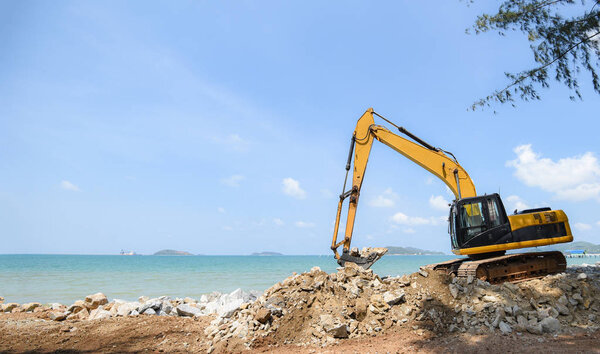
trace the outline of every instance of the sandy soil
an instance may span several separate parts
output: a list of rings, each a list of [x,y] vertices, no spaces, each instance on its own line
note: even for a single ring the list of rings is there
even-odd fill
[[[204,352],[208,349],[203,343],[205,337],[203,332],[212,317],[196,318],[145,316],[110,318],[106,320],[53,322],[45,319],[46,313],[16,313],[0,315],[0,352],[5,353],[34,352],[56,352],[69,353],[92,352]],[[600,331],[570,335],[552,335],[536,336],[527,334],[503,336],[499,334],[485,335],[456,334],[437,337],[430,333],[403,328],[375,337],[344,340],[335,345],[323,348],[317,347],[299,347],[292,345],[283,346],[272,343],[267,339],[254,348],[252,352],[298,353],[311,352],[335,353],[404,352],[455,352],[459,353],[480,352],[500,353],[529,352],[593,352],[600,353]]]
[[[203,343],[204,329],[212,317],[196,318],[156,316],[122,317],[88,321],[70,321],[56,322],[42,319],[46,315],[42,313],[18,313],[0,315],[0,352],[7,353],[32,352],[59,352],[68,353],[91,352],[204,352],[207,348]]]
[[[425,335],[421,336],[410,330],[403,330],[375,337],[345,340],[331,347],[319,348],[306,347],[300,348],[293,346],[264,346],[253,351],[255,352],[292,353],[409,353],[415,352],[422,353],[527,353],[535,352],[548,353],[600,353],[600,331],[594,333],[564,336],[560,335],[555,337],[550,335],[536,336],[528,334],[503,336],[499,334],[485,335],[471,335],[467,334],[449,335],[442,337],[429,337]]]

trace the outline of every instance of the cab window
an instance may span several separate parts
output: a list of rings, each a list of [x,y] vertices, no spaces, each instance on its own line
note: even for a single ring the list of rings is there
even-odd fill
[[[485,216],[483,212],[483,202],[475,202],[475,203],[462,204],[459,208],[461,228],[463,228],[466,232],[465,231],[463,242],[467,241],[476,235],[482,232],[486,229],[486,220]]]
[[[499,210],[497,203],[497,201],[493,199],[487,199],[487,206],[489,211],[489,215],[490,227],[496,227],[501,225],[500,215]]]
[[[458,248],[458,246],[455,229],[456,221],[456,209],[452,207],[450,214],[448,222],[449,222],[449,233],[451,237],[451,242],[454,249]]]

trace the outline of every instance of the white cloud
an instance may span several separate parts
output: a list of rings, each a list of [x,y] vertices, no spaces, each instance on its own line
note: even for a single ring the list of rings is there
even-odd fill
[[[401,212],[398,212],[390,218],[392,222],[401,225],[410,226],[433,225],[438,225],[442,224],[448,220],[446,216],[433,217],[429,217],[409,216]]]
[[[599,226],[600,226],[600,222],[599,220],[596,224]]]
[[[380,195],[375,198],[369,201],[369,206],[376,207],[385,208],[389,208],[394,206],[395,205],[394,201],[381,195]]]
[[[225,178],[221,179],[221,183],[227,186],[232,187],[239,187],[241,182],[242,181],[246,178],[242,175],[232,175],[232,176]]]
[[[213,137],[213,141],[217,143],[221,144],[233,150],[240,151],[247,151],[249,143],[245,139],[241,138],[239,134],[230,134],[226,136],[217,136]]]
[[[279,218],[274,218],[273,221],[274,224],[278,226],[282,226],[285,225],[285,222]]]
[[[431,196],[429,200],[429,203],[432,208],[437,209],[443,211],[448,211],[449,209],[449,205],[450,203],[441,196]]]
[[[298,199],[302,199],[306,198],[306,193],[300,186],[300,185],[298,181],[292,178],[288,177],[289,178],[284,178],[282,182],[282,189],[283,193],[294,198]]]
[[[582,184],[570,189],[557,191],[556,194],[559,199],[574,201],[582,201],[595,198],[600,202],[600,182],[598,183]]]
[[[522,210],[529,209],[530,207],[523,199],[516,195],[511,195],[506,198],[506,200],[509,204],[508,205],[508,211],[518,210]]]
[[[224,210],[226,209],[222,207],[218,207],[217,210],[219,213],[223,213],[227,212]]]
[[[408,225],[412,226],[419,225],[427,225],[431,223],[431,220],[426,218],[420,217],[408,216],[404,213],[398,212],[391,217],[392,221],[398,224],[403,225]]]
[[[395,205],[395,201],[393,200],[398,196],[393,191],[391,188],[387,188],[382,194],[369,201],[368,205],[372,207],[387,208],[393,207]]]
[[[586,231],[591,229],[592,227],[591,225],[583,223],[575,223],[574,226],[577,230],[582,231]]]
[[[224,226],[221,228],[225,231],[231,231],[234,229],[230,226]]]
[[[295,226],[299,228],[312,228],[316,225],[315,224],[311,222],[297,221],[296,223],[295,221]]]
[[[557,198],[572,201],[580,201],[592,199],[600,200],[600,164],[592,152],[587,152],[582,155],[564,158],[554,161],[548,158],[542,158],[540,154],[534,152],[530,144],[518,146],[514,149],[517,159],[506,162],[507,166],[515,168],[514,176],[527,185],[537,187],[549,192],[554,193]]]
[[[79,187],[71,182],[66,180],[62,180],[64,181],[61,181],[60,186],[62,189],[72,191],[79,192],[81,191]]]
[[[408,234],[412,234],[417,233],[415,232],[417,231],[412,228],[405,228],[401,231],[404,233]]]

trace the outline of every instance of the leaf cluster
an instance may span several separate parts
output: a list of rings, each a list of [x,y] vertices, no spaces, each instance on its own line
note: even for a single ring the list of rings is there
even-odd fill
[[[507,0],[502,2],[496,14],[483,14],[478,16],[472,28],[476,34],[498,30],[499,35],[504,35],[509,31],[520,31],[527,36],[536,66],[516,73],[504,73],[509,80],[509,84],[472,104],[471,110],[488,106],[493,102],[514,104],[515,97],[527,101],[541,99],[537,87],[547,88],[552,77],[557,81],[567,86],[572,92],[571,99],[582,98],[578,79],[582,71],[590,73],[593,90],[600,94],[600,80],[598,74],[600,51],[600,0],[589,1],[561,0]],[[568,13],[576,15],[564,15]]]

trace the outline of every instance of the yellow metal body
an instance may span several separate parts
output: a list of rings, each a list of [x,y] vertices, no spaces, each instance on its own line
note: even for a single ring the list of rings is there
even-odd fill
[[[489,253],[503,251],[512,249],[516,249],[542,246],[559,243],[564,243],[573,241],[573,235],[568,235],[566,236],[557,237],[551,238],[546,238],[535,240],[508,243],[475,247],[458,249],[453,249],[452,252],[457,255],[467,255],[474,254]]]
[[[339,226],[343,203],[343,198],[340,198],[337,211],[331,248],[334,252],[336,259],[340,258],[337,248],[342,245],[344,252],[348,252],[350,248],[359,197],[368,160],[373,142],[377,140],[393,149],[433,174],[444,182],[450,189],[457,199],[473,197],[477,196],[474,184],[466,171],[455,160],[439,150],[432,150],[397,135],[385,128],[374,123],[374,110],[370,107],[358,120],[354,133],[355,142],[352,187],[349,199],[348,216],[343,240],[337,243]],[[464,255],[494,252],[520,248],[533,247],[573,241],[573,239],[566,214],[561,210],[555,210],[548,212],[542,212],[508,216],[512,232],[522,228],[550,224],[565,223],[566,235],[532,240],[459,249],[453,249],[453,254]],[[477,210],[470,210],[471,214],[481,212]]]
[[[373,109],[369,108],[359,119],[354,132],[355,144],[353,178],[344,238],[341,242],[337,244],[338,232],[343,202],[340,198],[335,222],[333,239],[331,247],[335,254],[336,258],[340,258],[337,249],[342,244],[345,251],[349,250],[351,242],[358,201],[365,172],[373,141],[377,140],[403,155],[439,178],[447,185],[457,198],[474,197],[476,193],[475,187],[467,172],[453,159],[442,152],[428,149],[393,133],[383,126],[375,125]]]
[[[564,223],[566,234],[556,237],[550,237],[524,241],[467,248],[453,249],[452,252],[458,255],[464,255],[486,253],[496,252],[531,247],[536,247],[560,243],[572,242],[573,238],[567,216],[562,210],[552,210],[550,211],[536,212],[532,213],[513,215],[508,216],[511,232],[526,228],[544,225]]]
[[[508,216],[512,232],[517,230],[534,225],[551,224],[553,223],[564,222],[566,226],[567,230],[567,234],[570,235],[571,231],[568,223],[568,219],[564,211],[560,210],[553,210],[549,211],[539,212],[533,213],[512,215]]]

